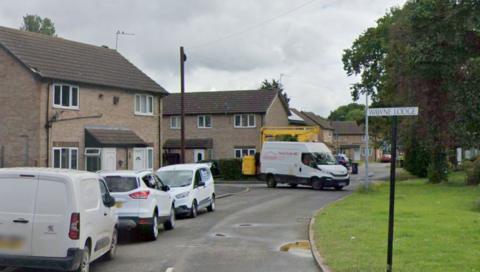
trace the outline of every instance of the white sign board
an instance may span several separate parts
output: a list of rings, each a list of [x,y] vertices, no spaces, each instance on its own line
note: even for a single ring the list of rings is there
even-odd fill
[[[369,108],[368,111],[368,116],[413,116],[418,115],[418,107],[399,107],[397,108]]]

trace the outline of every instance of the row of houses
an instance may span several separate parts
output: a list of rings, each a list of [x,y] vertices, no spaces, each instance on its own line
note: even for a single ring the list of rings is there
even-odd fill
[[[31,166],[67,168],[94,171],[102,169],[156,169],[165,162],[175,162],[179,160],[180,146],[180,94],[169,93],[115,50],[0,26],[0,167]],[[277,91],[242,90],[237,91],[202,92],[187,93],[185,99],[186,161],[240,157],[257,153],[261,149],[260,133],[262,127],[298,125],[321,127],[319,139],[338,152],[345,152],[355,159],[360,159],[363,133],[355,123],[341,122],[330,122],[313,113],[289,108]]]

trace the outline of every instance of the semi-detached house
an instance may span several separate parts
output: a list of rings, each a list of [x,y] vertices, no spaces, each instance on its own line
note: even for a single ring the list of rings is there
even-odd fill
[[[93,171],[100,170],[157,168],[160,164],[161,145],[161,117],[162,113],[161,100],[167,93],[165,89],[151,79],[116,51],[108,48],[95,46],[40,34],[0,27],[0,167],[31,166],[47,166],[60,168],[83,169]]]
[[[288,106],[276,90],[242,90],[236,91],[190,92],[185,94],[185,130],[186,162],[193,162],[208,159],[240,158],[246,155],[252,155],[261,150],[261,127],[269,127],[288,126],[288,117],[289,113]],[[181,121],[180,94],[174,93],[164,99],[163,123],[164,145],[164,157],[167,163],[175,163],[179,161],[180,151],[180,133]]]

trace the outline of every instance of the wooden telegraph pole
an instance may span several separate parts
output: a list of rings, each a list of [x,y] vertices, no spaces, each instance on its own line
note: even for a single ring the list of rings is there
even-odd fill
[[[184,64],[186,60],[186,56],[184,53],[184,49],[182,45],[180,48],[180,71],[181,103],[181,141],[180,139],[181,145],[181,156],[180,161],[181,163],[185,163],[185,114],[184,95],[185,91],[184,72]]]

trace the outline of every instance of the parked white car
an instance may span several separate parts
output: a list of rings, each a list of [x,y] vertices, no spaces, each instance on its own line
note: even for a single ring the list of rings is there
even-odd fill
[[[193,218],[198,215],[198,210],[205,207],[209,212],[213,212],[215,209],[215,197],[214,180],[207,164],[179,164],[160,168],[157,173],[161,180],[171,188],[169,192],[175,199],[175,210],[177,215],[187,215]]]
[[[149,240],[156,240],[159,234],[158,229],[162,223],[165,230],[172,230],[175,226],[175,218],[174,201],[168,192],[170,187],[162,183],[156,174],[146,170],[140,171],[126,171],[99,172],[104,178],[111,193],[116,199],[117,214],[119,218],[119,228],[129,230],[137,228],[145,234]]]
[[[40,268],[51,270],[80,271],[88,271],[89,263],[104,255],[109,259],[114,258],[117,242],[117,218],[114,211],[115,199],[111,196],[103,179],[98,175],[93,173],[80,171],[42,168],[13,168],[9,169],[0,169],[0,266],[10,266]]]

